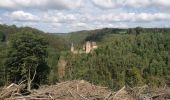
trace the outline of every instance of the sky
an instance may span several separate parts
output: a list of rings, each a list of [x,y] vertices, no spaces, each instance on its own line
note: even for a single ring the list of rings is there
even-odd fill
[[[144,27],[170,27],[170,0],[0,0],[0,24],[13,25],[14,24],[20,27],[23,26],[27,26],[39,29],[46,32],[57,33],[63,33],[75,31],[85,30],[89,30],[103,28],[124,28],[139,27],[137,26]]]

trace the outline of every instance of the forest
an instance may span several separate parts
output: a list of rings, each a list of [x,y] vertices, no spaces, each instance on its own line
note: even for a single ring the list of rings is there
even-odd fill
[[[9,26],[7,25],[0,25],[0,86],[8,85],[12,83],[18,84],[22,82],[26,84],[27,89],[38,88],[39,85],[49,84],[55,84],[56,82],[60,82],[70,80],[79,80],[83,79],[95,84],[108,87],[114,90],[118,90],[122,87],[126,85],[133,87],[138,86],[142,86],[146,84],[151,87],[162,87],[166,85],[170,85],[170,28],[145,28],[139,27],[126,29],[108,28],[85,31],[81,31],[68,33],[59,34],[55,33],[46,33],[37,29],[32,28],[28,27],[18,27],[14,25]],[[71,43],[75,44],[76,48],[80,48],[87,41],[95,41],[99,48],[88,54],[74,54],[70,52]],[[60,73],[58,69],[58,63],[62,58],[66,63],[64,71],[64,76],[60,78]]]

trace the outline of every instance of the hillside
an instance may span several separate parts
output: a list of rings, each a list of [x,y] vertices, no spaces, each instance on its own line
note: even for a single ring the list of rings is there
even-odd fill
[[[114,89],[120,88],[121,87],[126,84],[130,85],[131,86],[138,86],[146,84],[149,84],[154,87],[155,86],[162,86],[165,84],[169,84],[170,82],[169,77],[170,73],[169,64],[170,47],[169,42],[170,44],[170,38],[169,33],[141,33],[141,34],[136,36],[136,35],[129,34],[119,35],[116,34],[104,39],[103,44],[96,50],[94,52],[87,55],[74,55],[70,54],[67,59],[68,61],[68,65],[66,68],[67,74],[66,79],[85,79],[93,83],[104,85],[108,86]]]
[[[45,38],[45,39],[48,43],[48,47],[47,49],[48,51],[48,55],[47,62],[51,70],[49,78],[49,81],[52,82],[55,80],[56,80],[57,75],[52,73],[57,73],[52,69],[56,69],[56,67],[60,54],[61,51],[66,51],[64,50],[68,49],[68,45],[64,38],[57,35],[46,33],[37,29],[29,27],[17,27],[14,25],[10,26],[4,25],[0,25],[0,70],[1,74],[0,79],[0,85],[2,85],[4,84],[6,79],[5,78],[4,73],[5,75],[5,63],[8,53],[10,43],[9,45],[9,41],[10,42],[12,37],[16,35],[15,34],[22,32],[32,32],[33,34],[37,34]]]
[[[36,82],[37,79],[35,77],[35,84],[53,84],[60,81],[75,80],[79,79],[86,80],[92,83],[97,85],[106,86],[114,90],[118,90],[125,85],[132,87],[138,86],[142,86],[146,84],[153,88],[156,87],[162,87],[170,84],[170,36],[170,28],[142,28],[140,27],[128,29],[123,29],[107,28],[94,30],[73,32],[69,33],[61,34],[55,34],[45,33],[39,30],[33,28],[25,27],[21,27],[2,25],[0,27],[0,70],[1,74],[0,79],[0,85],[9,84],[8,82],[7,84],[6,68],[5,64],[6,60],[10,55],[8,55],[11,43],[11,38],[19,33],[30,32],[39,36],[43,37],[48,43],[47,50],[48,56],[45,60],[49,69],[46,79],[42,79],[42,83],[38,81]],[[95,41],[99,48],[95,50],[88,54],[72,54],[70,51],[71,42],[75,44],[76,48],[82,47],[82,45],[87,41]],[[62,59],[66,63],[62,70],[64,74],[61,78],[59,72],[58,60]]]
[[[98,41],[98,42],[102,40],[102,39],[105,35],[114,34],[118,34],[122,32],[123,32],[123,33],[127,31],[124,29],[109,28],[105,28],[103,29],[89,30],[80,31],[67,33],[67,35],[63,35],[67,37],[69,41],[74,43],[75,44],[82,44],[86,41]]]

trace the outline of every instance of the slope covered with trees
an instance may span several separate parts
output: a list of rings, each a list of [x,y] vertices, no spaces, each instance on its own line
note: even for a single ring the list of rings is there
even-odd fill
[[[43,64],[47,65],[48,71],[45,75],[46,77],[40,80],[34,79],[40,84],[52,84],[58,82],[58,81],[78,79],[84,79],[93,83],[98,84],[109,87],[116,90],[120,88],[125,85],[134,86],[138,86],[142,85],[147,84],[153,87],[163,86],[166,84],[170,84],[170,28],[141,28],[141,27],[126,29],[121,29],[107,28],[94,30],[74,32],[61,35],[46,33],[36,29],[28,27],[23,27],[19,28],[15,26],[0,25],[0,85],[8,84],[11,80],[9,76],[13,76],[12,81],[17,80],[18,76],[9,75],[13,73],[7,73],[6,70],[11,68],[14,64],[19,63],[15,66],[21,66],[26,61],[37,62],[36,57],[27,57],[30,59],[21,59],[19,60],[15,59],[16,55],[14,54],[20,55],[15,47],[11,48],[11,42],[20,47],[25,50],[28,45],[24,40],[27,40],[27,32],[32,34],[28,40],[37,40],[40,36],[47,42],[46,46],[47,54]],[[98,48],[94,51],[88,54],[71,54],[70,49],[71,43],[74,43],[77,47],[75,48],[81,47],[87,41],[93,41],[97,42]],[[65,75],[63,79],[59,79],[58,67],[57,64],[60,57],[66,62],[65,71]],[[23,75],[27,76],[27,68],[23,68],[22,70],[18,71],[19,75],[19,80]],[[44,49],[37,50],[38,46],[32,46],[35,47],[27,50],[30,51],[34,49],[38,52]],[[21,41],[21,46],[17,41],[21,40],[21,36],[26,38]],[[6,61],[14,62],[10,64],[5,64]],[[16,40],[14,43],[12,38],[16,38]],[[39,71],[39,75],[41,76],[41,72],[45,71]],[[34,42],[30,42],[31,46]]]
[[[85,79],[92,82],[93,83],[108,86],[114,89],[118,89],[123,86],[125,85],[134,86],[138,86],[146,84],[148,84],[153,87],[158,86],[163,86],[170,83],[170,34],[166,32],[158,32],[142,33],[142,32],[139,34],[131,34],[127,33],[123,34],[115,34],[109,35],[104,38],[103,39],[103,43],[98,49],[91,53],[87,55],[85,54],[81,55],[77,55],[71,54],[67,56],[68,62],[66,70],[67,70],[67,74],[65,78],[68,79]]]

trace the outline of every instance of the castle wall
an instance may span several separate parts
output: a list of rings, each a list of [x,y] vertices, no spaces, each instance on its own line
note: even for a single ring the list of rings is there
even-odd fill
[[[93,50],[98,48],[98,45],[97,47],[96,42],[89,42],[89,41],[85,43],[87,44],[83,45],[83,49],[82,47],[83,50],[74,50],[74,47],[72,43],[71,47],[71,51],[73,54],[77,54],[86,53],[86,54],[91,52]]]

